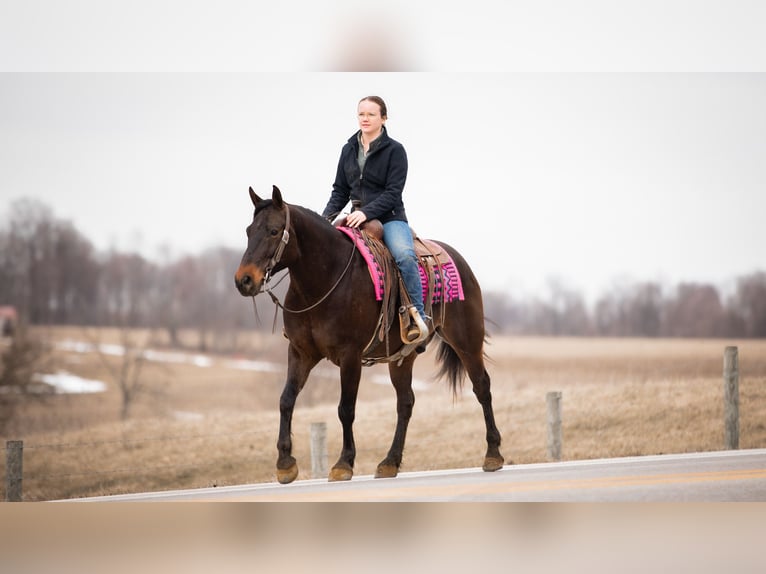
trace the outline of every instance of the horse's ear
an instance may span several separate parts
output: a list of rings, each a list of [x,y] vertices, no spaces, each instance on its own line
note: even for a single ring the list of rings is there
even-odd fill
[[[260,197],[256,194],[252,188],[253,187],[249,187],[249,194],[252,202],[255,207],[256,205],[262,201]]]
[[[283,205],[283,201],[281,193],[279,189],[276,185],[273,185],[272,200],[275,207],[281,209]]]

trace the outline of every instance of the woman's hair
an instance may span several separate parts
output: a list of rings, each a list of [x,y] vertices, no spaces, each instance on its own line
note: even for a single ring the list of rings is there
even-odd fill
[[[381,97],[377,96],[368,96],[361,99],[359,103],[366,100],[378,104],[381,112],[381,116],[384,120],[387,118],[387,109],[386,105],[384,101]]]

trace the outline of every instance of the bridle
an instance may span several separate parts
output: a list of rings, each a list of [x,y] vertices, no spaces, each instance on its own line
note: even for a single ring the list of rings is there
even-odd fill
[[[273,256],[270,259],[266,267],[265,278],[265,283],[269,282],[271,278],[271,273],[276,266],[280,261],[284,251],[290,239],[290,235],[289,231],[291,217],[288,204],[284,204],[286,214],[285,221],[285,225],[282,236]]]
[[[352,250],[348,261],[343,271],[338,279],[326,294],[313,304],[303,309],[297,310],[287,308],[279,300],[268,285],[272,278],[272,272],[281,259],[285,248],[290,240],[289,228],[291,219],[289,206],[285,203],[284,205],[286,213],[285,224],[281,239],[276,249],[274,254],[270,259],[266,267],[265,279],[263,286],[263,290],[268,293],[275,305],[284,311],[295,314],[303,313],[313,309],[325,301],[338,286],[350,267],[356,250],[356,243],[352,241]],[[274,286],[278,286],[286,275],[285,274]]]

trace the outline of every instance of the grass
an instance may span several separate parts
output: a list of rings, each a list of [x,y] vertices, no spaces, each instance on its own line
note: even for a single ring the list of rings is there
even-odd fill
[[[236,339],[240,348],[234,356],[214,355],[212,365],[204,367],[183,363],[149,363],[142,372],[148,391],[137,399],[131,419],[120,421],[120,395],[96,354],[56,352],[58,366],[79,376],[107,381],[108,392],[91,395],[56,395],[42,404],[35,400],[24,405],[3,440],[24,439],[24,500],[42,500],[181,488],[191,488],[274,481],[282,372],[262,373],[231,368],[230,359],[239,358],[284,362],[286,342],[278,335],[241,335]],[[766,341],[533,338],[493,338],[489,350],[496,420],[503,435],[502,451],[508,461],[520,464],[546,461],[546,392],[562,391],[564,460],[717,450],[723,448],[723,352],[726,345],[738,345],[740,360],[740,448],[766,448]],[[415,364],[416,404],[409,430],[402,471],[480,466],[486,446],[482,413],[467,384],[463,394],[454,401],[444,382],[433,382],[434,356],[432,348]],[[377,383],[386,376],[386,366],[364,369],[355,426],[357,450],[356,475],[371,474],[388,450],[395,426],[395,395],[390,385]],[[340,452],[341,432],[336,412],[339,387],[336,368],[326,362],[319,366],[299,398],[293,422],[294,453],[300,466],[299,479],[310,478],[309,430],[311,422],[326,421],[330,466]],[[83,340],[82,331],[55,328],[43,333],[52,340]],[[97,333],[101,342],[118,342],[120,333],[107,331]],[[157,348],[166,344],[157,334],[139,333]]]

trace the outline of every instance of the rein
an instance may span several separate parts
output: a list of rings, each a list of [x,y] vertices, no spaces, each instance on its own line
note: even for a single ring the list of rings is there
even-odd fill
[[[268,293],[275,305],[284,311],[289,313],[298,314],[306,312],[315,308],[327,299],[338,286],[350,268],[356,249],[356,244],[352,240],[352,250],[348,261],[343,271],[329,291],[315,303],[303,309],[296,310],[287,308],[279,300],[268,285],[272,278],[271,272],[276,265],[280,260],[285,248],[289,241],[290,237],[288,230],[290,223],[290,214],[289,207],[285,203],[286,215],[285,227],[282,238],[276,250],[267,267],[264,285],[264,291]],[[278,286],[286,275],[276,283],[274,287]]]

